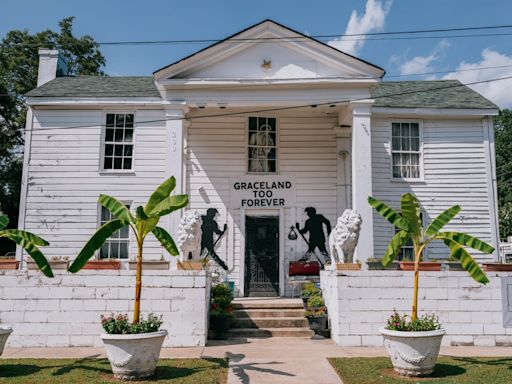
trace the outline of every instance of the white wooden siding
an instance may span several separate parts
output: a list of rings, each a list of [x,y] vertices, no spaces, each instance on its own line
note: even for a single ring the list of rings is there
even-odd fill
[[[413,192],[419,199],[426,214],[427,225],[443,210],[458,203],[463,210],[446,229],[466,232],[492,243],[491,219],[489,212],[492,207],[487,184],[487,166],[485,154],[483,125],[481,119],[427,119],[423,120],[424,177],[423,181],[411,182],[403,182],[391,180],[390,162],[390,123],[394,119],[372,118],[372,160],[373,192],[374,196],[398,208],[400,196],[406,192]],[[374,245],[376,258],[382,256],[395,229],[378,215],[374,213]],[[443,243],[433,243],[428,249],[428,257],[440,259],[448,257],[448,250]],[[485,255],[473,252],[480,259],[491,259],[492,255]]]
[[[165,123],[137,124],[137,121],[143,121],[163,119],[163,111],[153,110],[140,110],[135,113],[134,173],[127,174],[100,173],[101,131],[104,115],[104,110],[36,110],[34,112],[34,124],[31,145],[30,161],[28,167],[28,183],[25,228],[38,234],[50,242],[50,246],[43,248],[48,257],[64,255],[73,259],[98,226],[98,205],[97,200],[100,193],[110,194],[122,201],[130,201],[134,207],[144,204],[153,189],[165,179],[166,159],[165,127]],[[162,249],[156,239],[149,237],[145,245],[144,257],[148,259],[160,259],[163,253]],[[136,249],[132,238],[130,252],[130,257],[135,257]],[[80,128],[68,128],[75,126],[88,126]]]
[[[303,225],[307,217],[304,212],[305,207],[312,206],[329,219],[334,227],[336,218],[336,142],[333,128],[336,123],[336,118],[322,117],[276,116],[278,120],[278,164],[279,174],[294,176],[297,184],[297,207],[284,209],[284,223],[285,251],[284,268],[287,275],[288,261],[300,258],[306,250],[306,246],[301,237],[294,241],[288,240],[287,235],[290,228],[297,221]],[[188,129],[187,172],[187,191],[190,195],[190,209],[196,210],[204,214],[207,208],[217,208],[220,215],[218,221],[220,227],[227,222],[227,210],[229,206],[229,178],[246,175],[246,123],[247,117],[231,117],[194,119]],[[234,266],[229,278],[238,284],[242,275],[240,270],[243,247],[243,235],[241,231],[241,209],[234,209],[231,213],[233,217],[234,227],[233,233],[227,232],[217,250],[220,257],[230,261],[228,244],[232,244]],[[198,191],[202,187],[204,194]]]

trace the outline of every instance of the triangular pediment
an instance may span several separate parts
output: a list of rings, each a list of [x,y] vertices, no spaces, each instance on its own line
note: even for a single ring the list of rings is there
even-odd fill
[[[380,78],[384,73],[383,69],[347,54],[316,40],[269,20],[266,20],[164,68],[154,72],[155,80],[174,79],[298,79],[332,78],[349,79]]]

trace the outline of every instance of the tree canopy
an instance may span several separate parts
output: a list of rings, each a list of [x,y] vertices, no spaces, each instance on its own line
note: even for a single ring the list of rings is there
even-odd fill
[[[39,57],[38,52],[39,48],[58,49],[67,66],[67,75],[105,75],[102,68],[105,64],[105,59],[99,50],[99,46],[91,36],[74,37],[73,32],[73,25],[74,17],[66,17],[59,22],[59,31],[47,30],[32,34],[27,30],[14,30],[7,33],[0,43],[0,209],[11,217],[10,228],[17,228],[21,178],[24,128],[27,108],[24,103],[23,95],[32,89],[36,87]],[[0,242],[0,255],[12,250],[11,243]]]
[[[503,240],[508,236],[512,236],[512,111],[508,109],[500,110],[499,116],[495,120],[495,134],[496,156],[496,167],[498,191],[499,220],[500,222],[500,236]]]

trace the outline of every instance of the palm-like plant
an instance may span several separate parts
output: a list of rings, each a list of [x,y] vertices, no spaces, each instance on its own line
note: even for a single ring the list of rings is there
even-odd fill
[[[137,260],[135,294],[135,301],[133,317],[133,323],[138,323],[140,316],[140,305],[142,282],[142,262],[144,241],[149,233],[153,234],[171,255],[176,256],[179,252],[170,234],[162,228],[157,226],[160,218],[188,205],[188,195],[170,195],[176,185],[175,177],[171,177],[164,182],[153,192],[145,206],[137,207],[135,217],[124,204],[115,198],[107,195],[100,195],[98,202],[110,211],[115,218],[101,226],[84,246],[68,270],[73,273],[77,273],[105,242],[110,237],[117,231],[127,226],[132,229],[137,242]]]
[[[32,258],[40,270],[48,277],[52,277],[54,276],[50,265],[45,257],[38,247],[39,246],[46,246],[50,244],[47,241],[36,235],[30,232],[16,229],[6,229],[9,222],[7,215],[1,213],[0,218],[0,238],[4,237],[13,241],[24,249]]]
[[[476,282],[486,284],[490,281],[470,254],[464,247],[469,247],[487,253],[494,253],[494,247],[468,234],[457,232],[441,232],[442,228],[454,218],[461,210],[460,206],[456,205],[442,212],[427,228],[423,228],[420,213],[420,204],[417,198],[411,193],[404,193],[401,198],[400,214],[386,204],[372,197],[368,197],[369,204],[382,216],[400,230],[392,237],[382,260],[382,265],[387,266],[396,258],[399,251],[408,241],[412,242],[414,253],[414,285],[413,304],[411,317],[412,321],[417,319],[418,288],[419,276],[419,264],[422,259],[423,250],[434,240],[441,240],[449,247],[451,258],[459,261],[463,267]]]

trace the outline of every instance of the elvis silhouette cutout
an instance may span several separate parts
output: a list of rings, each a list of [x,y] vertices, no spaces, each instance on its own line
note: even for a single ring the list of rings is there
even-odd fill
[[[229,270],[227,266],[223,261],[215,252],[214,248],[217,243],[224,234],[228,226],[225,224],[222,232],[219,228],[215,218],[218,212],[216,208],[208,208],[206,214],[201,216],[202,220],[201,231],[202,229],[201,248],[200,254],[202,255],[204,250],[206,249],[207,253],[205,257],[209,256],[216,262],[225,270]],[[214,242],[214,234],[218,235],[217,239]]]
[[[299,223],[296,223],[296,227],[300,234],[303,235],[309,231],[309,242],[307,239],[308,247],[308,253],[314,253],[317,247],[327,261],[329,256],[325,245],[326,239],[324,232],[323,225],[325,224],[327,231],[327,236],[329,236],[331,229],[330,221],[324,216],[316,213],[316,209],[312,207],[307,207],[305,211],[309,218],[306,221],[303,229],[300,229]]]

